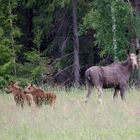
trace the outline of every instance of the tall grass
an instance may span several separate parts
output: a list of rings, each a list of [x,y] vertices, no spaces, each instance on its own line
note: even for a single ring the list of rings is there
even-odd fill
[[[93,94],[91,96],[86,106],[84,103],[84,98],[87,91],[83,88],[72,88],[67,92],[61,88],[53,88],[47,87],[48,90],[54,91],[57,95],[57,99],[56,110],[54,111],[48,106],[44,106],[40,108],[35,108],[34,104],[30,107],[26,106],[22,109],[16,106],[12,95],[0,94],[0,140],[140,140],[140,96],[139,92],[134,89],[130,89],[126,94],[126,103],[124,103],[118,98],[115,104],[112,99],[112,91],[106,89],[104,96],[103,105],[98,105],[97,91]]]

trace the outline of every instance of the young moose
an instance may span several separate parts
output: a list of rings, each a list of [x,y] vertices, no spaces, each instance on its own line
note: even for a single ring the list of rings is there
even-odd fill
[[[99,66],[93,66],[87,69],[85,73],[85,78],[87,86],[87,93],[85,101],[86,104],[91,93],[92,87],[94,87],[94,86],[98,89],[99,103],[102,104],[103,92],[102,88],[114,88],[115,90],[113,97],[115,100],[115,98],[118,94],[120,91],[121,99],[124,100],[125,98],[125,92],[129,79],[129,77],[132,72],[135,68],[138,68],[137,57],[137,56],[140,52],[140,49],[137,49],[136,52],[136,54],[132,53],[131,54],[129,49],[128,52],[128,56],[126,60],[122,62],[117,62],[110,65],[101,67]]]
[[[21,106],[23,109],[24,103],[25,100],[26,102],[30,107],[31,105],[31,99],[32,101],[31,97],[24,92],[22,92],[22,91],[18,85],[18,82],[15,83],[10,85],[9,85],[6,90],[7,94],[12,93],[14,95],[14,99],[16,103],[17,106]]]
[[[31,93],[36,106],[42,106],[44,94],[43,95],[43,90],[39,89],[38,87],[34,85],[29,83],[27,86],[26,88],[25,86],[24,92],[29,93],[27,94]]]
[[[46,92],[45,92],[41,89],[34,85],[29,83],[25,89],[24,91],[28,93],[31,93],[33,97],[34,103],[35,101],[36,106],[42,106],[43,103],[48,104],[50,104],[53,109],[55,109],[56,95],[54,93]]]

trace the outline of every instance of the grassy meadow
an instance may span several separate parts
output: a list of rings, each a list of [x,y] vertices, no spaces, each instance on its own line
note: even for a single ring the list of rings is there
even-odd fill
[[[112,99],[113,91],[109,90],[104,90],[104,96],[103,105],[99,105],[98,102],[97,91],[95,90],[86,106],[84,103],[84,99],[87,91],[83,87],[78,89],[76,88],[72,88],[67,92],[63,89],[58,88],[54,89],[48,89],[54,91],[57,95],[56,110],[54,111],[47,105],[46,107],[45,105],[40,108],[35,108],[34,103],[31,108],[26,105],[24,109],[16,107],[12,94],[8,95],[1,91],[1,92],[5,94],[0,94],[0,140],[139,140],[140,138],[140,94],[138,90],[132,89],[126,92],[126,102],[124,103],[118,98],[114,103]]]

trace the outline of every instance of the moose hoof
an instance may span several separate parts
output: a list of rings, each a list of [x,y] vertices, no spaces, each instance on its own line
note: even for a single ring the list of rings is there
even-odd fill
[[[99,104],[102,105],[102,99],[99,99]]]
[[[85,103],[87,103],[87,101],[89,100],[85,99]]]

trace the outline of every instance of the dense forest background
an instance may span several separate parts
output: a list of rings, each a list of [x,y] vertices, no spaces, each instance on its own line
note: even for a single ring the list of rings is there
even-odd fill
[[[93,65],[106,65],[118,60],[123,60],[126,56],[126,49],[130,47],[132,51],[136,50],[133,48],[139,47],[140,31],[140,0],[38,0],[0,0],[0,88],[12,81],[18,80],[22,83],[31,82],[38,84],[56,84],[64,86],[67,85],[78,85],[84,83],[84,73],[87,68]],[[140,85],[140,69],[134,74],[133,81],[138,85]]]

